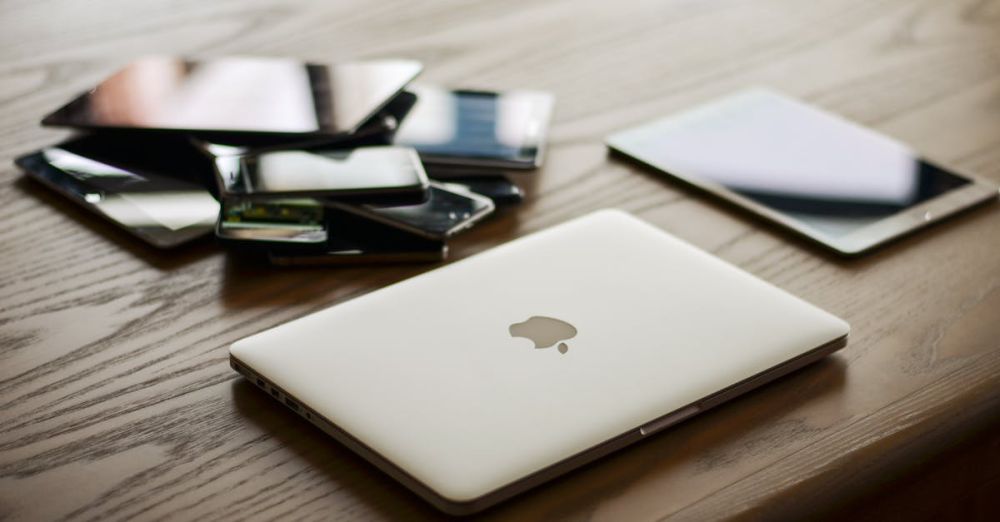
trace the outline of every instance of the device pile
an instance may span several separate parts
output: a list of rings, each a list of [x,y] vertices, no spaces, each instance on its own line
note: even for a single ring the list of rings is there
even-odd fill
[[[197,62],[167,56],[137,60],[42,120],[44,125],[74,128],[83,132],[66,142],[19,157],[15,162],[30,176],[100,214],[156,247],[170,248],[211,233],[230,251],[284,265],[442,260],[447,254],[447,240],[493,213],[497,207],[518,203],[523,193],[507,174],[538,168],[553,103],[550,94],[534,91],[486,92],[409,85],[423,67],[413,60],[381,60],[325,65],[282,59],[229,58]]]

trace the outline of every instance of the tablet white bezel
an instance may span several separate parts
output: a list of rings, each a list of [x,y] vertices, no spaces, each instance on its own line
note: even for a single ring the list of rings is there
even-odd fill
[[[668,125],[667,120],[697,119],[700,110],[709,115],[711,110],[738,98],[759,95],[788,98],[765,90],[749,90],[648,124],[618,132],[606,138],[606,144],[614,152],[652,168],[670,177],[719,197],[748,211],[795,232],[842,255],[851,256],[865,253],[890,241],[937,222],[961,211],[997,198],[997,188],[987,182],[950,167],[944,169],[950,173],[967,180],[968,184],[956,188],[840,236],[823,232],[790,215],[774,209],[736,192],[717,182],[689,172],[683,172],[649,159],[647,154],[649,134],[656,131],[652,127]],[[849,124],[864,132],[885,136],[871,129],[849,121]],[[808,106],[809,111],[819,112],[828,117],[844,121],[836,115]]]

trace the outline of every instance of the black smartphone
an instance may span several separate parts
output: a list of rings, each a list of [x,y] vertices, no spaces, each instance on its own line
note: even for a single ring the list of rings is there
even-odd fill
[[[314,254],[310,253],[292,254],[285,252],[272,252],[268,254],[269,263],[280,266],[318,266],[364,264],[413,263],[424,263],[441,261],[447,258],[448,246],[442,242],[428,241],[419,246],[401,246],[394,244],[375,244],[361,240],[353,241],[340,239],[325,252]]]
[[[502,176],[484,176],[482,177],[455,178],[439,181],[442,186],[454,191],[463,191],[477,194],[490,198],[497,207],[520,204],[523,200],[523,191],[514,183]]]
[[[219,191],[222,198],[267,199],[278,197],[303,197],[386,203],[421,202],[427,198],[428,178],[416,153],[412,148],[391,146],[378,146],[346,150],[313,151],[305,150],[277,150],[240,155],[223,155],[215,157],[214,162]]]
[[[416,235],[390,227],[347,213],[329,210],[328,237],[326,248],[320,251],[297,251],[289,249],[272,249],[267,252],[268,259],[273,264],[283,266],[306,266],[384,263],[435,262],[446,258],[448,250],[445,242]]]
[[[213,138],[234,135],[264,135],[296,137],[351,135],[390,101],[422,70],[422,64],[412,60],[375,60],[333,64],[307,63],[291,59],[261,58],[227,58],[207,60],[191,60],[175,57],[147,57],[133,62],[42,120],[44,125],[94,129],[127,129],[134,132],[171,132]]]
[[[391,206],[367,204],[352,205],[339,202],[330,202],[332,207],[414,234],[433,240],[442,240],[470,227],[494,211],[495,206],[492,200],[480,195],[462,190],[453,190],[438,182],[430,182],[427,199],[422,203],[411,205],[395,205]]]
[[[229,248],[252,254],[264,254],[275,265],[318,265],[379,262],[418,262],[442,260],[448,251],[443,241],[433,240],[378,223],[345,211],[327,207],[319,200],[306,198],[268,201],[224,201],[216,233],[221,242]]]
[[[212,175],[211,162],[201,154],[183,137],[146,140],[127,135],[112,133],[87,135],[19,157],[14,161],[31,178],[51,188],[88,209],[104,217],[149,244],[162,248],[173,247],[212,232],[219,213],[219,204],[207,187]]]
[[[427,165],[450,165],[510,169],[531,169],[541,165],[546,134],[554,103],[553,95],[545,92],[521,90],[500,92],[468,90],[452,90],[426,86],[411,86],[406,89],[417,96],[417,102],[395,136],[395,144],[415,147]]]

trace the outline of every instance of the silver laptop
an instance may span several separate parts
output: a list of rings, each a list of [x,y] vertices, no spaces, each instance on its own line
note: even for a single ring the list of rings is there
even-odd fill
[[[843,321],[622,211],[602,210],[235,342],[230,349],[233,367],[307,419],[441,509],[456,515],[475,512],[641,439],[844,347],[850,326]]]

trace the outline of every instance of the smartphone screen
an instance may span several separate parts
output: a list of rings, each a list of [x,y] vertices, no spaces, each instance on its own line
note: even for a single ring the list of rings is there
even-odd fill
[[[133,62],[81,96],[44,118],[42,124],[93,129],[120,129],[174,131],[190,133],[231,133],[317,135],[333,136],[353,133],[396,95],[422,70],[422,64],[411,60],[375,60],[327,65],[307,63],[289,59],[257,58],[230,58],[196,61],[173,57],[148,57]]]
[[[185,140],[166,139],[152,143],[116,135],[92,135],[79,138],[20,157],[15,161],[29,176],[115,223],[136,236],[157,247],[172,247],[211,232],[219,214],[219,204],[205,186],[206,176],[210,176],[210,163]]]
[[[495,206],[491,199],[469,192],[451,190],[437,182],[431,182],[427,200],[422,203],[414,205],[398,205],[394,206],[333,204],[336,208],[409,232],[433,239],[443,239],[471,226],[494,211]]]
[[[523,199],[523,193],[518,186],[503,176],[483,176],[481,177],[459,178],[450,178],[438,182],[443,186],[453,191],[479,194],[492,200],[496,206],[506,206],[519,204]]]
[[[693,183],[708,182],[776,211],[827,237],[835,238],[847,235],[921,203],[970,184],[970,180],[924,160],[907,146],[895,140],[803,103],[763,89],[753,89],[690,111],[611,136],[608,141],[611,147],[659,169]]]
[[[452,90],[420,86],[407,89],[417,95],[417,101],[412,111],[402,123],[395,137],[395,144],[415,147],[427,164],[453,164],[507,168],[534,168],[540,164],[543,143],[553,105],[553,98],[550,94],[536,91],[518,91],[496,92],[464,90]]]
[[[405,147],[384,146],[329,151],[281,150],[245,155],[219,156],[215,158],[216,171],[220,191],[224,197],[252,197],[299,196],[333,198],[357,198],[372,199],[381,196],[409,201],[421,201],[425,199],[428,182],[426,174],[415,151]]]

